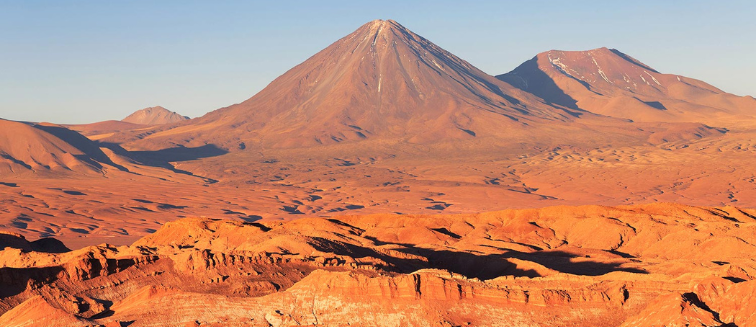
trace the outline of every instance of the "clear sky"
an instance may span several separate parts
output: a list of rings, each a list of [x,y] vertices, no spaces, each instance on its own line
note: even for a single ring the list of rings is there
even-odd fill
[[[662,72],[678,74],[703,80],[726,91],[741,95],[756,95],[756,4],[752,1],[480,1],[468,3],[458,1],[154,1],[0,0],[0,118],[61,123],[83,123],[122,118],[141,108],[159,105],[192,117],[245,100],[260,90],[275,78],[363,24],[374,19],[392,19],[492,75],[505,73],[540,52],[552,49],[583,50],[605,46],[618,49]]]

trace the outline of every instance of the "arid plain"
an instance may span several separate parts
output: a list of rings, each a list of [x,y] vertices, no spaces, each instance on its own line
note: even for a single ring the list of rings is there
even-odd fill
[[[159,326],[163,325],[342,326],[756,326],[753,314],[756,233],[756,98],[733,95],[691,77],[662,73],[615,49],[543,52],[506,74],[491,76],[391,20],[367,23],[281,76],[249,100],[190,119],[160,107],[146,108],[123,120],[77,125],[0,121],[0,242],[1,326],[68,325]]]

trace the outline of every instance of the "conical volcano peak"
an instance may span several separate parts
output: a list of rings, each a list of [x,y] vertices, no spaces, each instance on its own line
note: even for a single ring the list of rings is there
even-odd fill
[[[359,40],[359,44],[352,44],[357,51],[362,43],[368,46],[363,49],[370,54],[370,59],[379,60],[387,56],[398,55],[418,60],[435,69],[440,69],[439,73],[445,74],[450,71],[461,69],[465,71],[475,70],[474,74],[487,75],[465,61],[459,58],[397,22],[390,20],[374,20],[363,25],[352,34],[340,40],[335,44]],[[411,53],[399,54],[401,48],[408,48]]]
[[[375,29],[379,29],[385,26],[390,24],[390,22],[394,22],[395,21],[387,20],[377,19],[362,25],[365,26],[370,26],[370,27]]]
[[[374,20],[363,25],[353,33],[362,36],[362,41],[370,41],[372,46],[380,45],[384,48],[397,38],[403,39],[405,43],[409,40],[422,40],[427,42],[425,39],[414,33],[394,20],[382,20]],[[348,36],[339,41],[352,40],[352,37]]]
[[[370,31],[375,31],[380,30],[384,28],[398,28],[402,29],[407,30],[406,28],[397,22],[393,20],[389,19],[387,20],[377,19],[372,21],[371,21],[363,25],[363,27],[368,27],[372,30]]]
[[[387,40],[387,34],[390,33],[390,29],[392,28],[392,24],[388,21],[382,20],[375,20],[365,25],[369,25],[369,29],[366,37],[372,39],[372,45],[375,46],[379,39]],[[395,24],[399,26],[401,25]]]
[[[569,114],[544,104],[537,98],[500,81],[392,20],[374,20],[365,24],[282,75],[253,97],[242,103],[215,111],[195,121],[193,125],[151,135],[152,140],[163,137],[182,144],[182,140],[211,141],[231,150],[243,142],[245,147],[257,143],[266,148],[323,145],[369,139],[400,140],[412,143],[426,143],[502,135],[509,127],[518,128],[536,120],[546,121],[573,119]]]

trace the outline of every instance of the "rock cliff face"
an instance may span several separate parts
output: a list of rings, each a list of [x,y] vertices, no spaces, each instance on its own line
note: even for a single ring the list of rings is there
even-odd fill
[[[16,326],[41,322],[63,326],[110,325],[162,326],[167,325],[248,326],[349,325],[374,326],[486,326],[507,325],[530,326],[670,326],[692,324],[705,326],[752,325],[755,266],[751,258],[756,212],[729,207],[706,208],[667,204],[628,207],[558,207],[524,210],[512,210],[472,215],[405,216],[397,215],[348,216],[337,218],[309,218],[288,222],[246,222],[200,218],[187,218],[166,224],[163,228],[129,246],[116,247],[101,245],[63,253],[38,252],[19,245],[0,251],[0,325]]]

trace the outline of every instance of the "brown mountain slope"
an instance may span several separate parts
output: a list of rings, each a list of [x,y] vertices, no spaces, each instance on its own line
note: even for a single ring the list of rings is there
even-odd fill
[[[80,134],[57,125],[47,124],[28,124],[0,119],[0,173],[47,172],[55,173],[66,172],[98,173],[103,168],[103,164],[112,164],[111,160],[100,149],[96,144]]]
[[[0,324],[18,325],[48,318],[51,324],[84,325],[197,326],[290,326],[313,325],[342,326],[488,326],[507,325],[530,326],[752,326],[756,269],[753,259],[756,239],[753,209],[694,207],[669,203],[620,207],[586,206],[515,210],[464,215],[378,215],[304,219],[288,222],[259,221],[254,223],[204,218],[187,218],[172,222],[128,247],[96,246],[63,253],[25,252],[14,248],[0,252]]]
[[[751,97],[740,97],[727,93],[699,80],[672,74],[663,74],[633,58],[614,49],[600,48],[587,51],[562,51],[554,50],[542,53],[508,73],[496,76],[501,80],[505,81],[525,91],[530,92],[553,103],[576,109],[581,109],[603,115],[631,119],[637,121],[653,121],[676,122],[682,121],[726,125],[737,123],[745,117],[753,118],[756,114],[756,100]]]
[[[186,120],[190,118],[168,110],[160,106],[152,107],[139,110],[133,113],[122,120],[124,122],[145,125],[156,125],[173,123]]]
[[[371,139],[398,140],[413,143],[423,143],[470,139],[476,137],[509,137],[525,133],[528,125],[573,120],[573,112],[544,104],[542,100],[498,80],[393,21],[376,20],[364,25],[279,77],[263,90],[245,102],[215,111],[189,122],[157,129],[154,133],[137,135],[142,140],[137,144],[148,149],[149,144],[167,146],[172,144],[191,145],[216,144],[230,149],[259,145],[266,148],[288,148]]]

